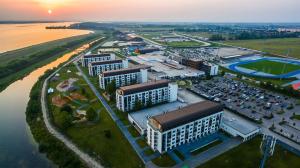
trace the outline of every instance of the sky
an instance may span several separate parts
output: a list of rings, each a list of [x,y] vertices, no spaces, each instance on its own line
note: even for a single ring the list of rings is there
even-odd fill
[[[135,21],[180,22],[300,22],[300,0],[0,0],[0,20],[55,20],[78,21]]]

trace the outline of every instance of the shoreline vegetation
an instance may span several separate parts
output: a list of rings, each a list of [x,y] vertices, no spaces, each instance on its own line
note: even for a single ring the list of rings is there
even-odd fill
[[[22,78],[33,71],[33,70],[43,66],[52,61],[71,51],[84,44],[95,40],[99,37],[99,33],[93,33],[91,34],[83,35],[66,38],[58,40],[52,41],[15,50],[6,52],[0,54],[0,92],[2,91],[12,83]]]
[[[29,126],[33,136],[38,145],[39,152],[46,154],[47,158],[60,167],[73,168],[82,168],[87,167],[79,158],[60,141],[50,134],[47,129],[43,121],[43,117],[41,109],[40,99],[42,86],[44,81],[47,76],[51,74],[54,70],[54,69],[46,71],[44,75],[40,77],[36,84],[32,87],[30,94],[30,99],[27,106],[26,111],[26,120]]]

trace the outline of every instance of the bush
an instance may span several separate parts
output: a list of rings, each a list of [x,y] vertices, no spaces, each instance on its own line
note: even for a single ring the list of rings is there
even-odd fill
[[[111,131],[109,130],[104,130],[105,137],[109,139],[111,138]]]
[[[59,127],[64,130],[65,130],[71,126],[72,124],[72,117],[69,113],[68,115],[68,112],[63,111],[57,116],[56,121],[56,123],[58,126]]]
[[[70,114],[74,113],[73,112],[73,109],[68,105],[63,105],[65,106],[61,107],[60,111],[63,112],[64,111]]]
[[[97,113],[93,108],[89,108],[86,113],[86,117],[88,121],[94,121],[96,118],[97,117]]]

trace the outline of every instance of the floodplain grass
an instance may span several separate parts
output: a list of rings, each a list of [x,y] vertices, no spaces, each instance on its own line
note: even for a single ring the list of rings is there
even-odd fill
[[[143,167],[144,165],[125,137],[123,135],[102,104],[98,101],[89,101],[89,107],[91,107],[97,111],[100,111],[99,116],[99,120],[94,122],[86,122],[73,124],[72,126],[63,131],[69,139],[77,145],[81,149],[100,161],[104,166],[109,167],[124,168],[139,167]],[[56,80],[56,84],[67,78],[75,76],[79,79],[76,83],[77,86],[85,88],[85,94],[89,100],[93,100],[97,98],[92,91],[88,86],[82,77],[74,73],[78,72],[74,64],[73,64],[61,70],[60,73],[61,80],[57,81]],[[51,111],[54,118],[59,114],[59,108],[52,106]],[[73,72],[65,74],[67,68]],[[126,153],[126,157],[124,157],[124,153]],[[54,88],[55,85],[51,84]],[[54,122],[55,125],[55,119]]]
[[[289,56],[292,57],[296,58],[300,58],[300,38],[280,38],[276,39],[268,39],[248,40],[242,40],[226,41],[223,43],[227,44],[251,49],[258,50],[272,54],[282,55],[286,56],[289,52]]]
[[[275,61],[267,60],[257,60],[259,61],[240,65],[238,66],[244,68],[245,68],[253,70],[270,74],[277,75],[285,74],[299,70],[300,70],[300,66],[295,64],[279,62]]]
[[[90,42],[100,37],[100,34],[94,34],[92,35],[84,35],[77,37],[73,37],[54,41],[36,45],[29,47],[24,48],[11,51],[0,54],[0,91],[5,89],[9,85],[15,81],[20,79],[34,70],[58,58],[82,45]]]

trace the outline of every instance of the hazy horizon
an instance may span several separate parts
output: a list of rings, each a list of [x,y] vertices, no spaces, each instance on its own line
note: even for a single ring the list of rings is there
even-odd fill
[[[94,21],[123,22],[182,22],[236,23],[296,23],[300,22],[300,9],[299,11],[300,1],[294,0],[266,0],[262,1],[258,0],[208,0],[166,0],[162,1],[156,0],[72,0],[0,0],[0,20],[9,21],[32,21],[36,20],[41,21]]]

